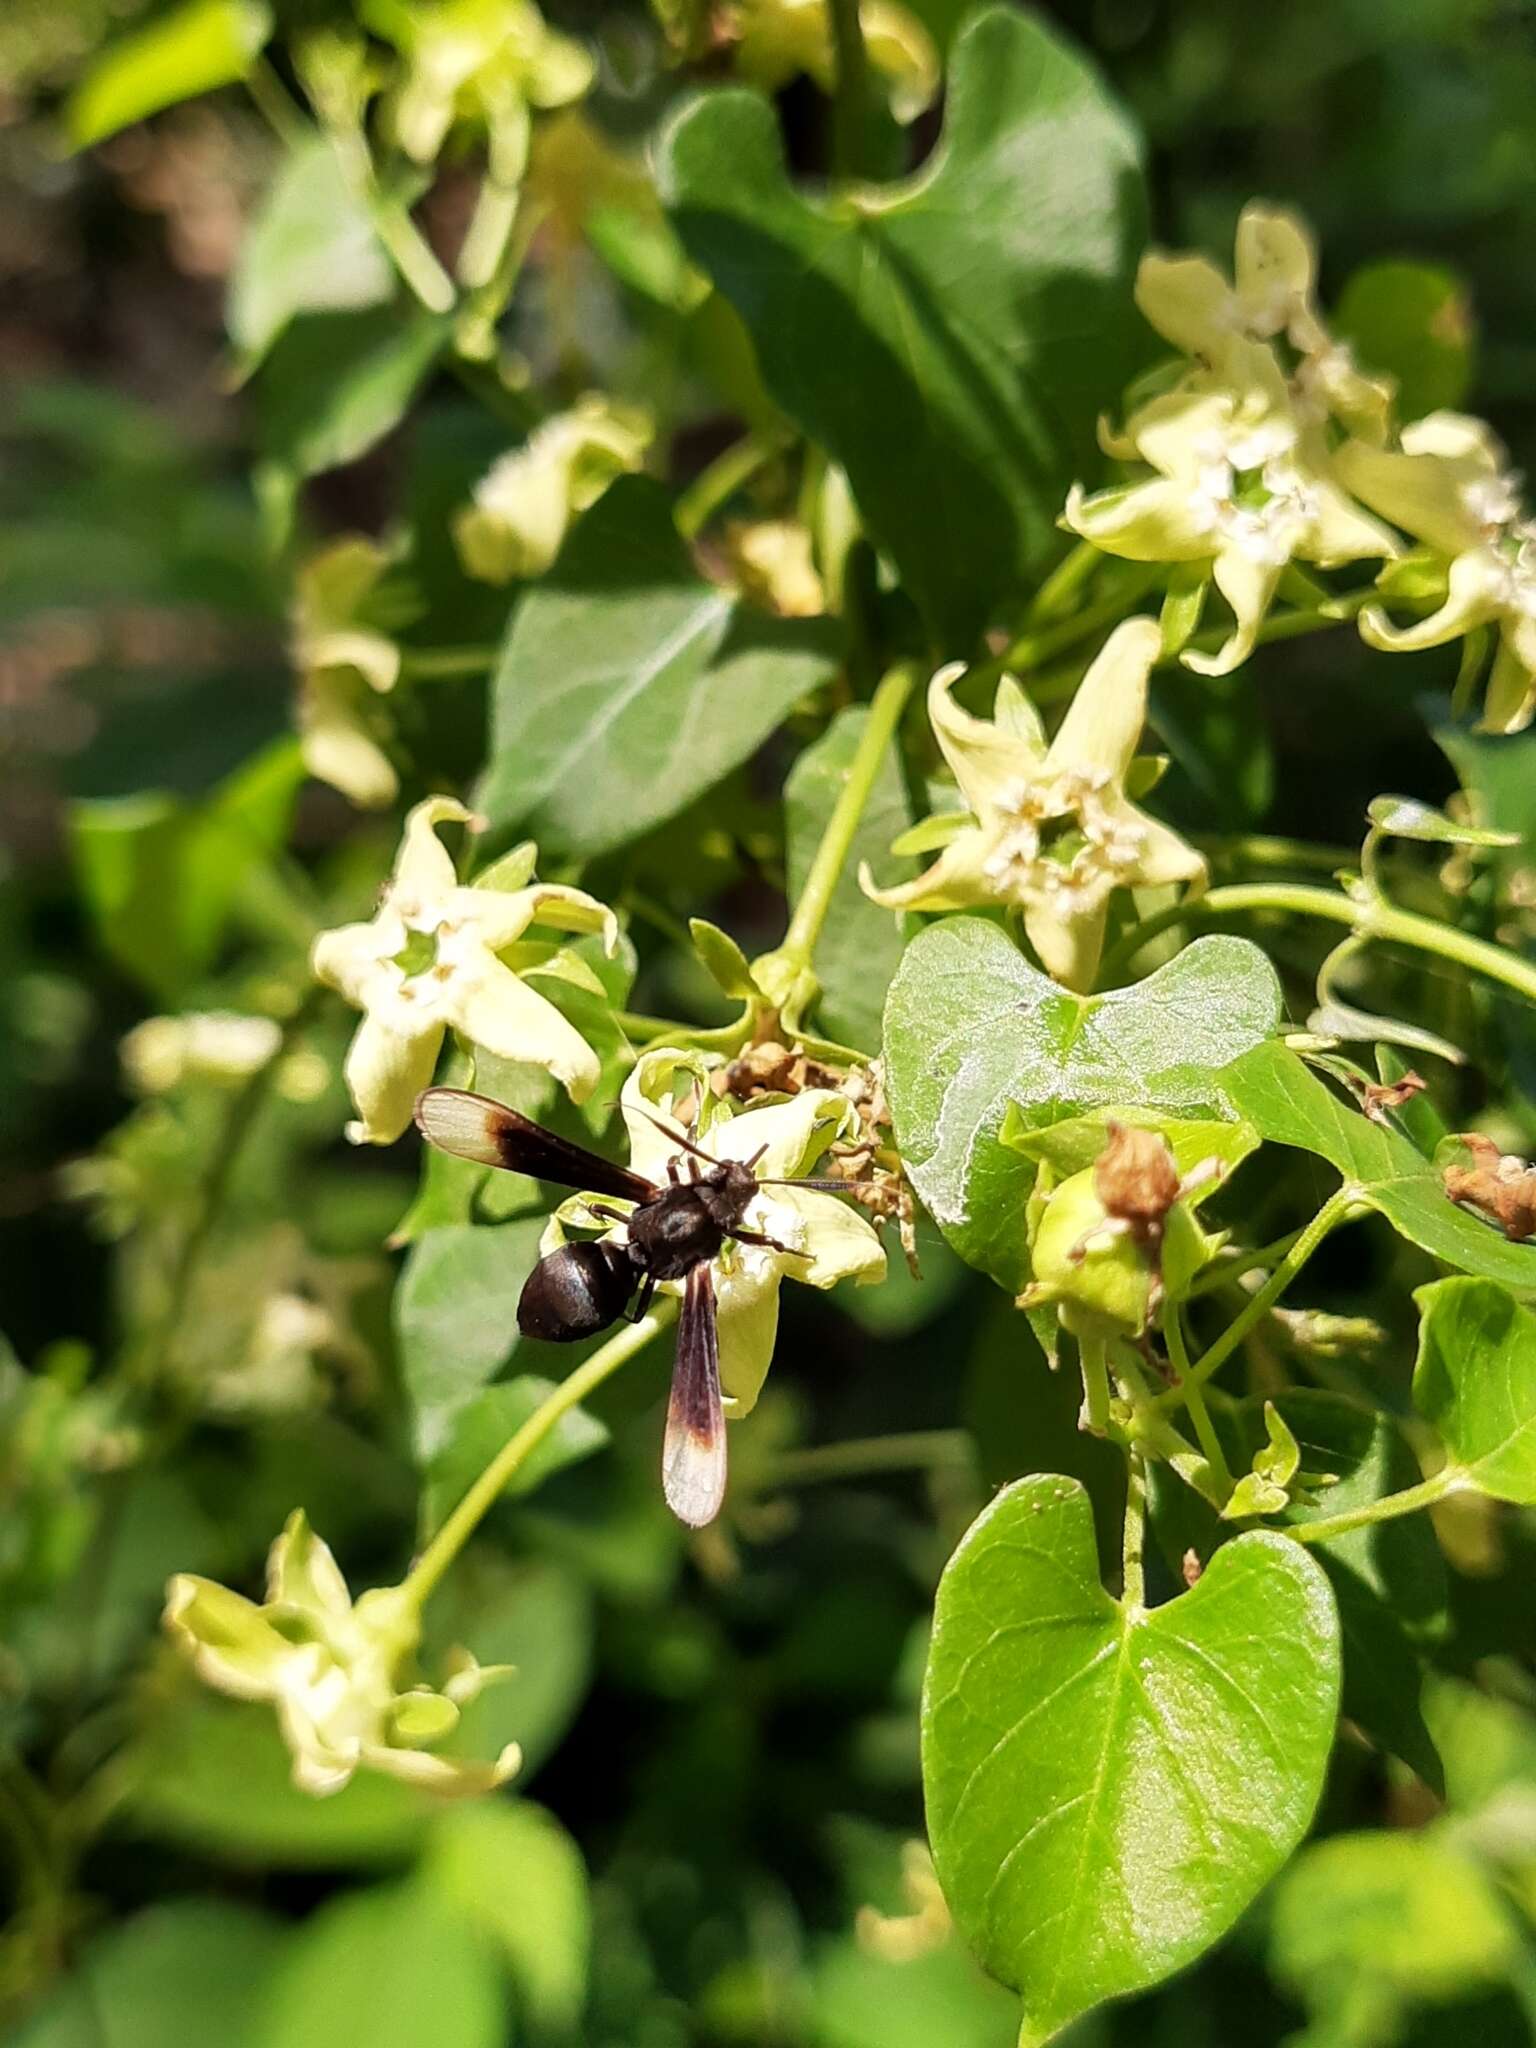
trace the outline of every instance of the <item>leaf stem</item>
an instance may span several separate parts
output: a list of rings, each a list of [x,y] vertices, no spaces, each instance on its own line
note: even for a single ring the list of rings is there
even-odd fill
[[[401,681],[449,680],[485,674],[494,667],[497,659],[497,648],[488,647],[401,649]]]
[[[745,435],[720,454],[679,494],[674,507],[674,520],[678,530],[687,541],[695,539],[718,510],[773,458],[789,446],[791,436],[784,430],[755,430]]]
[[[1199,898],[1176,905],[1144,921],[1121,940],[1105,961],[1105,977],[1125,969],[1145,944],[1164,930],[1188,919],[1269,910],[1320,918],[1351,927],[1362,939],[1396,942],[1482,973],[1536,1002],[1536,965],[1511,952],[1444,923],[1378,900],[1360,901],[1343,892],[1300,884],[1261,883],[1218,887]]]
[[[1454,1466],[1447,1466],[1417,1485],[1331,1517],[1287,1525],[1283,1531],[1304,1544],[1323,1542],[1357,1529],[1427,1508],[1457,1492],[1468,1489],[1472,1483],[1464,1471]]]
[[[958,1429],[937,1429],[850,1440],[788,1452],[775,1459],[766,1474],[764,1486],[809,1484],[870,1474],[965,1464],[973,1458],[974,1448],[969,1432]]]
[[[677,1302],[670,1297],[660,1297],[643,1318],[619,1331],[561,1382],[516,1431],[476,1479],[415,1562],[401,1587],[420,1607],[432,1593],[476,1527],[526,1459],[537,1449],[561,1418],[644,1348],[677,1315]]]
[[[1127,1487],[1122,1546],[1123,1574],[1122,1603],[1126,1608],[1141,1609],[1145,1603],[1144,1555],[1147,1487],[1146,1482],[1146,1463],[1140,1452],[1133,1447],[1127,1453]]]
[[[1027,610],[1027,623],[1033,628],[1066,617],[1082,588],[1105,558],[1104,554],[1089,541],[1080,540],[1040,584]]]
[[[1162,1328],[1168,1350],[1200,1448],[1211,1470],[1212,1478],[1225,1494],[1232,1490],[1232,1476],[1206,1404],[1200,1380],[1194,1377],[1178,1305],[1170,1301],[1163,1311]]]
[[[1330,1232],[1355,1214],[1358,1199],[1355,1189],[1347,1183],[1334,1192],[1300,1232],[1267,1281],[1183,1377],[1183,1383],[1156,1397],[1154,1405],[1164,1409],[1186,1404],[1191,1388],[1199,1388],[1224,1364],[1254,1327],[1263,1319]]]
[[[1110,1390],[1108,1374],[1107,1345],[1104,1339],[1085,1335],[1079,1338],[1079,1358],[1084,1390],[1084,1404],[1080,1427],[1097,1436],[1107,1436],[1110,1419]]]
[[[832,162],[835,175],[845,179],[858,177],[862,172],[867,118],[868,88],[868,59],[861,18],[860,0],[828,0],[835,69],[832,129]]]
[[[888,745],[893,739],[917,680],[917,665],[908,663],[890,669],[877,686],[841,792],[829,817],[778,954],[808,970],[813,951]]]

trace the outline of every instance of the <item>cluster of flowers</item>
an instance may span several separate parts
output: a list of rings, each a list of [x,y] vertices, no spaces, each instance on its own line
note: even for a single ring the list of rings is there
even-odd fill
[[[1485,730],[1516,731],[1536,717],[1536,533],[1501,445],[1483,421],[1444,411],[1396,426],[1392,383],[1366,374],[1332,335],[1314,305],[1316,254],[1305,226],[1291,213],[1251,205],[1239,219],[1233,281],[1202,256],[1148,254],[1137,273],[1136,301],[1152,327],[1181,353],[1171,384],[1134,408],[1119,431],[1100,423],[1105,451],[1139,471],[1130,481],[1090,496],[1076,487],[1068,498],[1064,523],[1097,548],[1132,561],[1201,567],[1232,610],[1234,628],[1218,652],[1183,651],[1184,664],[1205,675],[1227,674],[1247,658],[1286,569],[1295,561],[1329,568],[1357,560],[1382,561],[1382,597],[1438,598],[1428,615],[1396,627],[1381,604],[1360,612],[1360,633],[1375,648],[1410,651],[1441,645],[1486,625],[1500,628],[1483,714]]]

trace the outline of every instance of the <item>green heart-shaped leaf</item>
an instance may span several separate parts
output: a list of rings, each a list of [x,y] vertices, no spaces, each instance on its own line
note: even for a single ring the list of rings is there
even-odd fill
[[[1185,1120],[1237,1121],[1213,1072],[1264,1040],[1279,1020],[1280,994],[1274,970],[1259,949],[1238,937],[1202,937],[1139,985],[1098,996],[1076,996],[1030,965],[1000,927],[978,917],[951,917],[925,928],[907,949],[887,997],[884,1041],[890,1097],[902,1152],[915,1189],[959,1253],[1015,1293],[1029,1280],[1023,1213],[1037,1167],[1016,1145],[1028,1133],[1106,1108],[1165,1112]]]
[[[1302,1838],[1317,1802],[1333,1734],[1340,1682],[1339,1626],[1332,1596],[1320,1567],[1287,1536],[1254,1531],[1221,1548],[1193,1589],[1154,1611],[1114,1601],[1099,1584],[1090,1502],[1076,1481],[1047,1477],[1024,1480],[1002,1492],[967,1533],[940,1582],[923,1708],[923,1763],[930,1834],[939,1875],[956,1922],[986,1967],[1023,1996],[1022,2048],[1042,2042],[1094,2004],[1157,1983],[1202,1952],[1235,1921]]]
[[[1333,1093],[1311,1068],[1286,1046],[1270,1042],[1247,1052],[1220,1076],[1220,1085],[1237,1109],[1265,1139],[1310,1151],[1331,1162],[1363,1202],[1380,1211],[1406,1239],[1462,1270],[1518,1288],[1536,1291],[1536,1244],[1513,1244],[1497,1229],[1449,1200],[1440,1173],[1399,1133],[1369,1120],[1353,1105]]]
[[[756,92],[714,91],[683,112],[662,143],[660,185],[686,250],[743,318],[773,399],[847,471],[861,512],[935,631],[958,649],[972,638],[994,597],[1059,546],[1054,523],[1072,478],[1098,466],[1092,425],[1106,393],[1121,385],[1138,341],[1130,314],[1129,269],[1145,228],[1138,138],[1093,71],[1043,24],[1013,9],[992,9],[970,21],[953,45],[945,134],[926,167],[907,185],[808,201],[789,182],[774,108]]]
[[[1498,1499],[1536,1505],[1536,1314],[1516,1303],[1504,1288],[1478,1279],[1449,1279],[1415,1291],[1421,1312],[1420,1343],[1413,1384],[1414,1403],[1440,1434],[1453,1461],[1480,1490]]]

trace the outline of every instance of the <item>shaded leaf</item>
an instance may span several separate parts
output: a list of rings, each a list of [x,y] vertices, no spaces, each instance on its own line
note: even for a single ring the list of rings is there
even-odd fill
[[[1479,1279],[1450,1279],[1421,1288],[1415,1294],[1421,1313],[1419,1352],[1412,1385],[1415,1405],[1442,1437],[1451,1459],[1481,1491],[1501,1500],[1536,1504],[1536,1313],[1519,1305],[1504,1288]]]
[[[393,296],[393,273],[374,233],[366,207],[347,184],[335,146],[318,134],[294,147],[276,173],[243,240],[230,282],[226,318],[231,338],[248,361],[259,359],[295,314],[356,309],[378,305]]]
[[[396,1293],[394,1311],[401,1352],[403,1382],[412,1408],[414,1440],[418,1456],[430,1462],[440,1456],[451,1442],[455,1422],[521,1343],[515,1317],[518,1292],[538,1255],[545,1219],[541,1213],[501,1225],[450,1225],[426,1230],[413,1246]]]
[[[1519,1245],[1448,1199],[1439,1172],[1400,1134],[1371,1121],[1332,1092],[1298,1055],[1279,1043],[1258,1046],[1223,1071],[1219,1082],[1236,1107],[1266,1139],[1312,1152],[1331,1162],[1360,1200],[1382,1213],[1405,1238],[1456,1267],[1518,1287],[1536,1288],[1536,1245]]]
[[[541,1562],[510,1564],[483,1545],[461,1558],[427,1611],[426,1669],[457,1645],[471,1649],[482,1664],[511,1664],[515,1675],[488,1687],[466,1707],[448,1749],[467,1757],[496,1756],[508,1742],[520,1742],[525,1756],[520,1787],[560,1742],[585,1694],[590,1678],[593,1625],[591,1592],[581,1579],[559,1566]]]
[[[522,1800],[458,1806],[443,1813],[433,1832],[428,1865],[434,1888],[501,1949],[530,2018],[540,2027],[563,2032],[576,2027],[584,2005],[591,1936],[587,1873],[579,1849],[558,1822],[540,1806]]]
[[[1096,464],[1093,418],[1130,366],[1129,270],[1145,225],[1139,142],[1091,68],[1036,18],[995,8],[972,20],[954,42],[945,133],[931,160],[909,184],[810,202],[789,183],[772,104],[752,92],[713,92],[683,113],[663,140],[659,181],[687,253],[737,309],[752,335],[770,395],[845,470],[874,538],[892,556],[935,634],[959,649],[977,632],[993,599],[1058,548],[1054,523],[1070,481]]]
[[[496,676],[491,754],[479,804],[496,825],[536,837],[544,858],[608,851],[674,816],[748,757],[800,701],[829,680],[836,664],[837,632],[825,621],[766,618],[698,576],[673,524],[666,494],[647,478],[621,477],[578,523],[552,572],[523,600],[513,623]]]
[[[449,333],[445,322],[421,311],[381,307],[350,311],[305,313],[290,321],[270,349],[256,382],[259,434],[265,452],[299,478],[347,464],[362,456],[399,423],[434,363]]]
[[[1077,997],[1031,966],[1001,928],[978,917],[951,917],[923,929],[907,949],[887,997],[884,1038],[890,1096],[902,1153],[918,1194],[960,1254],[1016,1293],[1028,1279],[1023,1210],[1035,1176],[1035,1163],[1001,1140],[1005,1117],[1013,1140],[1097,1109],[1160,1110],[1190,1121],[1237,1119],[1212,1071],[1265,1038],[1279,1020],[1279,988],[1272,968],[1260,950],[1240,938],[1203,937],[1139,985],[1098,996]]]
[[[1471,387],[1474,370],[1475,320],[1464,282],[1452,272],[1439,266],[1409,261],[1383,261],[1364,266],[1350,276],[1334,310],[1333,325],[1339,338],[1350,343],[1359,362],[1372,372],[1386,372],[1397,380],[1399,409],[1404,420],[1462,405]]]
[[[1088,1497],[1073,1481],[1041,1477],[1008,1487],[968,1531],[940,1582],[923,1711],[923,1756],[930,1834],[939,1874],[956,1921],[987,1967],[1021,1993],[1026,2014],[1019,2042],[1030,2048],[1099,2002],[1158,1982],[1202,1952],[1230,1926],[1298,1844],[1315,1808],[1332,1739],[1339,1684],[1338,1623],[1325,1577],[1300,1546],[1274,1532],[1252,1532],[1221,1548],[1193,1589],[1153,1611],[1118,1604],[1100,1587]]]

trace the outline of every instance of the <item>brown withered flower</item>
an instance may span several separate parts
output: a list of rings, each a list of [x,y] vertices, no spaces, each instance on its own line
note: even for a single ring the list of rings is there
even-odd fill
[[[1106,1144],[1094,1166],[1094,1187],[1109,1221],[1095,1235],[1127,1234],[1141,1247],[1154,1251],[1160,1246],[1168,1213],[1176,1202],[1221,1175],[1221,1163],[1213,1158],[1201,1162],[1181,1180],[1170,1144],[1161,1133],[1128,1126],[1112,1118],[1106,1122]]]
[[[1380,1125],[1388,1125],[1388,1112],[1399,1109],[1427,1088],[1428,1084],[1416,1071],[1409,1070],[1394,1083],[1354,1083],[1363,1113],[1368,1119]]]
[[[1472,1156],[1472,1166],[1450,1165],[1443,1169],[1443,1184],[1448,1198],[1460,1205],[1474,1210],[1496,1226],[1513,1242],[1524,1242],[1536,1236],[1536,1167],[1515,1155],[1501,1154],[1496,1143],[1483,1133],[1459,1133],[1456,1140]]]

